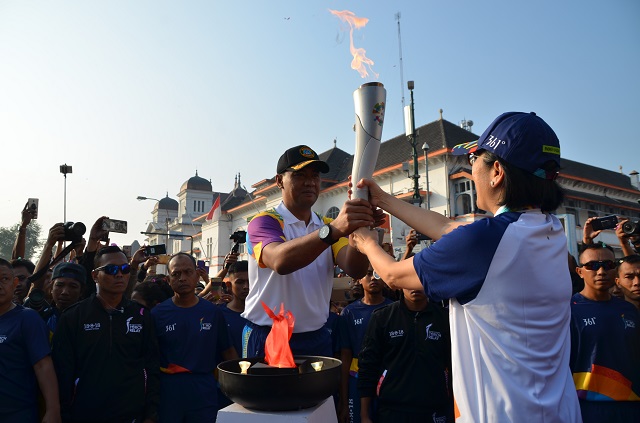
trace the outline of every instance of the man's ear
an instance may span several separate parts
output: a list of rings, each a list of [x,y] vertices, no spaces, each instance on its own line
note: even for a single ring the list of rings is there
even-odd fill
[[[92,278],[97,284],[97,279],[98,271],[94,270],[91,273]]]
[[[276,184],[281,190],[283,187],[283,175],[279,174],[277,174],[275,178],[276,182]]]
[[[576,272],[583,280],[584,278],[584,277],[582,273],[583,269],[582,267],[576,267]]]

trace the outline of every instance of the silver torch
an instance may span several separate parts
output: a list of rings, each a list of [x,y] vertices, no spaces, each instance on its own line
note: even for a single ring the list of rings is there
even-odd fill
[[[371,178],[376,164],[380,146],[384,119],[386,96],[386,91],[382,83],[372,82],[361,85],[353,94],[355,107],[355,118],[356,145],[352,173],[352,199],[360,198],[368,200],[368,188],[356,188],[357,182],[363,178]]]

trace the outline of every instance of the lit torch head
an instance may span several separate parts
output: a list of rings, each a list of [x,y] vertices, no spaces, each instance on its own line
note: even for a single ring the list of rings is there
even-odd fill
[[[386,91],[382,84],[377,82],[362,84],[353,94],[354,98],[356,121],[355,125],[356,143],[352,173],[352,198],[368,199],[368,190],[354,187],[361,178],[371,178],[375,167],[380,147],[385,111]]]

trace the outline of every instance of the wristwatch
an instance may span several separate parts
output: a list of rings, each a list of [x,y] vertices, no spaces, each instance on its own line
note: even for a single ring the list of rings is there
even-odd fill
[[[333,240],[332,237],[332,229],[330,225],[326,224],[320,228],[318,234],[318,235],[321,240],[329,245],[333,245],[338,240]]]

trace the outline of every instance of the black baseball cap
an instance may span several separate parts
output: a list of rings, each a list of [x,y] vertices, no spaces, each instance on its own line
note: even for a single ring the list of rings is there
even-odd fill
[[[312,163],[318,163],[320,172],[325,173],[329,172],[329,165],[325,162],[320,160],[318,154],[311,148],[305,145],[300,145],[286,150],[284,154],[279,159],[277,167],[277,174],[281,174],[289,170],[297,171]]]
[[[71,278],[79,282],[84,285],[86,281],[86,273],[85,268],[77,264],[69,262],[62,262],[54,267],[52,277],[52,281],[58,278],[65,277]]]

